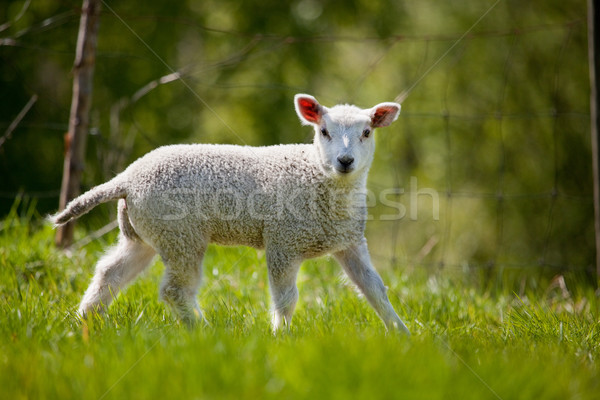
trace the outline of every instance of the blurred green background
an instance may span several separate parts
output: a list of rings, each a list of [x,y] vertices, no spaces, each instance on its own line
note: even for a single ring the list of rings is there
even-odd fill
[[[342,102],[368,107],[407,93],[399,121],[376,134],[378,148],[369,181],[371,211],[366,235],[377,267],[443,269],[496,287],[506,282],[518,286],[537,285],[560,273],[579,281],[595,282],[593,208],[589,121],[589,89],[585,0],[499,1],[466,0],[457,2],[374,0],[329,1],[147,0],[143,2],[107,2],[103,5],[99,31],[93,100],[83,190],[109,179],[142,154],[164,144],[202,142],[258,145],[310,142],[312,130],[300,126],[291,102],[295,93],[308,92],[329,106]],[[35,200],[40,217],[56,209],[62,172],[63,150],[71,99],[72,69],[81,2],[38,0],[34,1],[4,1],[0,11],[0,117],[0,136],[34,93],[39,99],[0,149],[0,215],[6,215],[18,196]],[[92,230],[106,224],[115,206],[111,203],[81,219],[81,225]],[[183,78],[161,83],[160,78],[178,70]]]

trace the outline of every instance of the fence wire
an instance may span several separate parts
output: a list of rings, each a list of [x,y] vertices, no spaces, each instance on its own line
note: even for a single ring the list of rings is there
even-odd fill
[[[371,60],[345,91],[347,101],[355,102],[381,71],[391,71],[389,64],[401,59],[406,46],[414,46],[422,56],[411,58],[419,61],[406,71],[411,79],[392,77],[385,94],[393,93],[404,103],[401,118],[395,133],[382,132],[369,186],[375,193],[393,187],[407,189],[396,200],[404,205],[412,190],[433,189],[438,195],[439,219],[433,218],[436,197],[417,192],[419,219],[404,217],[385,221],[377,218],[383,211],[375,206],[368,230],[373,257],[380,263],[438,268],[521,268],[541,267],[553,273],[568,270],[593,271],[593,200],[589,170],[582,177],[565,169],[590,159],[586,152],[574,157],[564,146],[576,138],[578,150],[589,150],[583,139],[588,137],[589,119],[587,108],[565,103],[565,98],[570,98],[573,48],[578,48],[581,34],[586,28],[584,18],[555,23],[497,29],[480,26],[452,34],[439,34],[371,36],[331,35],[302,36],[253,33],[204,26],[191,18],[127,14],[105,7],[101,19],[126,25],[139,40],[135,54],[100,50],[97,60],[139,58],[145,47],[154,52],[152,42],[138,35],[135,24],[150,21],[161,24],[179,24],[210,34],[240,41],[242,47],[220,60],[202,63],[170,64],[162,54],[144,55],[151,63],[156,56],[166,66],[168,74],[156,77],[148,84],[113,102],[108,110],[99,110],[99,114],[110,115],[110,125],[115,132],[90,139],[100,154],[116,147],[121,150],[117,158],[121,164],[131,156],[133,141],[144,141],[156,146],[154,136],[130,110],[141,99],[152,94],[156,89],[181,80],[195,96],[194,101],[211,110],[218,122],[240,139],[243,135],[227,114],[223,114],[206,92],[252,91],[258,96],[267,96],[275,91],[289,93],[311,88],[277,81],[205,82],[203,77],[215,71],[231,70],[268,58],[274,60],[299,45],[309,44],[324,51],[348,45],[376,48],[369,56]],[[552,38],[562,35],[557,51],[538,50],[551,65],[553,80],[547,101],[551,108],[516,109],[507,105],[507,100],[518,98],[522,83],[523,57],[530,47],[529,38],[546,35]],[[26,29],[0,39],[1,46],[42,53],[65,51],[38,47],[30,34],[56,29],[79,19],[79,11],[68,11],[46,18]],[[470,91],[468,83],[457,83],[456,71],[471,60],[475,62],[472,85],[491,85],[485,99],[458,108],[454,101],[458,90]],[[478,70],[473,52],[498,44],[500,38],[505,47],[492,52],[497,56],[503,54],[501,72],[485,74]],[[14,131],[30,129],[60,133],[65,121],[36,121],[26,115]],[[40,198],[58,198],[58,190],[2,190],[0,198],[10,199],[23,195]],[[339,96],[326,89],[320,89],[325,100]],[[419,180],[418,187],[408,189],[411,176]],[[435,148],[435,160],[424,166],[420,161],[430,158]],[[105,168],[113,174],[117,168],[111,160]],[[519,165],[529,167],[522,170],[523,181],[519,183]],[[539,176],[545,176],[544,181],[527,186]],[[531,147],[535,149],[528,162],[526,154]],[[0,125],[8,127],[12,121],[4,121]],[[585,178],[582,183],[568,183]]]

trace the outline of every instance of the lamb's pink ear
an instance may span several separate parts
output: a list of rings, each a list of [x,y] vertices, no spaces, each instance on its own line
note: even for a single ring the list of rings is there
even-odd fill
[[[372,127],[384,127],[388,126],[397,119],[401,108],[400,104],[388,102],[386,103],[382,103],[377,105],[370,110],[371,123]]]
[[[313,97],[309,95],[303,94],[297,94],[294,99],[295,107],[297,113],[303,123],[308,124],[320,124],[322,116],[324,111],[324,107],[319,104],[317,100]]]

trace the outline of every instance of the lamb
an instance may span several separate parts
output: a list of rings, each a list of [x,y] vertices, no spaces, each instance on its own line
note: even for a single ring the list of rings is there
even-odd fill
[[[209,243],[250,246],[265,250],[273,305],[273,328],[275,332],[291,322],[298,295],[296,280],[301,261],[330,253],[337,259],[345,272],[363,294],[389,330],[410,334],[390,303],[382,280],[371,263],[364,232],[366,217],[366,180],[374,153],[373,129],[390,125],[399,116],[400,104],[382,103],[366,110],[351,105],[323,106],[311,95],[299,94],[294,99],[295,109],[302,123],[315,127],[314,143],[260,147],[200,144],[163,146],[143,156],[110,181],[95,187],[70,202],[63,211],[51,216],[50,220],[57,226],[80,216],[99,204],[111,200],[118,200],[118,220],[120,231],[118,243],[97,262],[94,276],[80,304],[79,313],[84,319],[90,312],[103,312],[118,292],[148,266],[156,254],[160,255],[166,267],[160,290],[161,298],[174,309],[183,322],[192,325],[204,319],[196,298],[202,275],[202,257]]]

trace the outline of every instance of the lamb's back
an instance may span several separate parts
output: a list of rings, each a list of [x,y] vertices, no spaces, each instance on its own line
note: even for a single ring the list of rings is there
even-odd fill
[[[194,144],[192,145],[174,145],[161,147],[145,155],[130,165],[125,172],[128,178],[131,190],[142,193],[187,187],[209,186],[215,188],[233,187],[252,190],[259,186],[270,186],[275,181],[289,179],[295,181],[311,181],[322,177],[315,158],[315,148],[311,145],[284,145],[261,147],[226,145]]]

